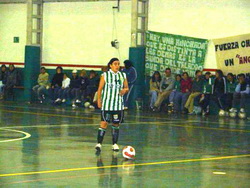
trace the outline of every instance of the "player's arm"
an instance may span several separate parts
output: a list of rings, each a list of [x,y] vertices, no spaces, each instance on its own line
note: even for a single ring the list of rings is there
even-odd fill
[[[97,97],[98,99],[97,100],[98,108],[101,108],[102,106],[101,97],[103,88],[105,84],[104,76],[101,76],[101,78],[99,84],[98,90],[97,93]]]
[[[127,79],[125,79],[123,84],[124,86],[122,90],[120,92],[121,97],[122,96],[127,93],[128,93],[129,90],[128,83]]]

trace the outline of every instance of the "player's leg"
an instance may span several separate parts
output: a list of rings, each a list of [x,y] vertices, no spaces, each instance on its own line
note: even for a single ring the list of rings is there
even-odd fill
[[[113,145],[112,150],[115,151],[119,151],[119,146],[117,144],[119,137],[119,127],[120,129],[119,124],[113,124],[112,127],[112,139]]]
[[[112,140],[113,144],[112,149],[114,151],[119,151],[119,146],[117,145],[119,137],[119,131],[121,122],[122,123],[124,115],[124,112],[122,111],[117,111],[112,114],[112,123],[113,121],[112,130]]]
[[[109,114],[107,112],[103,111],[101,113],[101,121],[100,126],[98,130],[97,140],[97,144],[95,148],[99,153],[101,150],[101,146],[105,135],[109,120]]]

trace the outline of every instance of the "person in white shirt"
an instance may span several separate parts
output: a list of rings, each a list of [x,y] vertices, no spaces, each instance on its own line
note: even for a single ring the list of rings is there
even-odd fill
[[[69,94],[70,89],[69,85],[70,87],[70,78],[66,75],[68,74],[64,73],[62,84],[62,86],[58,91],[58,97],[55,101],[55,103],[65,103],[67,98]]]

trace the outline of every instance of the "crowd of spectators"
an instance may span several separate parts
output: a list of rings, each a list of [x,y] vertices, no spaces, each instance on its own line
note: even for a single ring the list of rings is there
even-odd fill
[[[168,101],[168,108],[172,108],[175,113],[179,112],[185,114],[198,114],[200,109],[202,115],[208,115],[210,111],[209,108],[211,101],[215,102],[219,109],[219,114],[224,114],[232,112],[237,112],[236,108],[238,103],[240,104],[240,112],[243,113],[245,112],[247,95],[250,95],[250,85],[249,81],[244,74],[240,74],[236,76],[231,73],[229,73],[225,76],[221,70],[216,70],[215,75],[213,75],[209,72],[205,72],[203,76],[202,71],[198,70],[195,72],[195,76],[192,80],[189,76],[187,72],[183,72],[182,75],[177,74],[174,79],[173,75],[172,77],[171,69],[167,68],[165,71],[165,75],[161,76],[160,72],[155,71],[150,80],[150,108],[153,111],[159,111],[164,101]]]

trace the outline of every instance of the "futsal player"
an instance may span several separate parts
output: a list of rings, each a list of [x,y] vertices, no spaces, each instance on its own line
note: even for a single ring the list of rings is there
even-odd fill
[[[102,144],[104,137],[108,124],[112,122],[112,139],[113,143],[112,150],[115,151],[119,151],[119,146],[117,145],[119,134],[119,127],[123,120],[124,113],[123,112],[124,109],[123,96],[125,94],[129,91],[127,79],[125,73],[119,71],[120,69],[120,62],[118,58],[113,58],[109,61],[108,66],[109,70],[103,73],[101,77],[99,86],[98,91],[98,106],[101,110],[101,121],[100,126],[98,131],[97,142],[98,142],[95,148],[97,152],[101,151]]]

